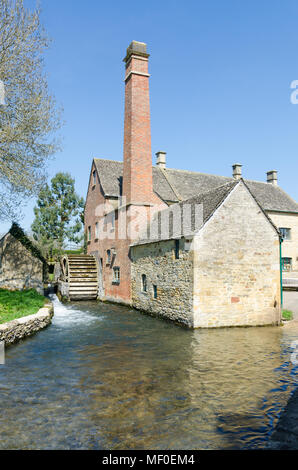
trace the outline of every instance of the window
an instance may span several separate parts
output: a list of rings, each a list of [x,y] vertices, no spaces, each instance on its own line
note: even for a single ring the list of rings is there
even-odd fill
[[[107,264],[110,264],[111,262],[111,250],[107,250]]]
[[[145,274],[143,274],[142,277],[142,290],[143,292],[147,292],[147,278]]]
[[[157,285],[153,285],[153,298],[156,299],[157,299]]]
[[[280,230],[282,237],[285,240],[291,240],[291,229],[289,228],[281,228],[278,230]]]
[[[99,235],[99,225],[97,221],[95,224],[95,239],[98,239]]]
[[[175,259],[179,259],[179,247],[180,243],[179,245],[179,240],[175,240]]]
[[[292,258],[285,257],[283,258],[282,259],[282,270],[285,271],[291,271],[292,269]]]
[[[93,185],[96,185],[96,171],[94,170],[92,175],[93,181]]]
[[[91,242],[91,226],[88,226],[87,238],[89,242],[90,240]]]
[[[120,268],[118,267],[114,267],[113,270],[113,283],[115,283],[119,284],[120,282]]]

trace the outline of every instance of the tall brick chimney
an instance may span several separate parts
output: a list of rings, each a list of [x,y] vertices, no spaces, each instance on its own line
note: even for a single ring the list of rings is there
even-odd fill
[[[122,194],[126,197],[126,204],[148,205],[153,202],[152,169],[151,137],[150,122],[149,87],[148,60],[149,55],[146,49],[146,44],[141,42],[132,41],[128,48],[124,61],[126,65],[125,76],[125,108],[124,131],[124,153],[123,176],[123,190]]]

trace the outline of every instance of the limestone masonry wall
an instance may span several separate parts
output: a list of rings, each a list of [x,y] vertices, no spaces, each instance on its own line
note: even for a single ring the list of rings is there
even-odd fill
[[[193,287],[193,278],[192,257],[191,253],[185,250],[184,240],[180,241],[179,259],[175,259],[175,240],[169,240],[156,243],[154,243],[132,247],[131,253],[132,259],[132,303],[135,308],[182,323],[188,326],[193,326],[193,308],[192,303]],[[144,273],[147,278],[147,292],[142,292],[142,276]],[[154,298],[153,284],[157,290],[157,299]]]
[[[292,214],[273,212],[268,212],[268,214],[274,223],[278,228],[291,228],[291,240],[285,240],[282,244],[282,256],[285,257],[292,258],[292,267],[293,271],[298,271],[298,214]]]
[[[43,294],[43,264],[41,260],[33,256],[30,251],[25,248],[24,245],[9,233],[0,241],[0,287],[2,288],[15,289],[32,288],[36,289],[39,293]]]
[[[238,326],[275,324],[280,322],[280,277],[279,254],[279,238],[277,232],[269,222],[244,185],[239,185],[232,192],[213,216],[194,239],[194,327],[201,327]]]
[[[28,336],[30,336],[49,325],[54,313],[52,304],[48,304],[42,308],[35,314],[19,318],[3,324],[0,324],[0,341],[4,341],[6,346],[10,344],[14,343]]]

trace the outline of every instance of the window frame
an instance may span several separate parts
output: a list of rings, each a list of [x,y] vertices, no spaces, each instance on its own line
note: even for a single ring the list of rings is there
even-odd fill
[[[95,239],[98,239],[99,237],[99,223],[97,222],[95,222]]]
[[[287,227],[280,227],[279,230],[281,234],[284,241],[290,241],[292,239],[291,232],[291,228]],[[287,236],[284,236],[285,235]]]
[[[120,282],[120,268],[119,266],[115,266],[114,268],[113,266],[113,278],[112,283],[114,284],[118,284],[119,286]],[[117,276],[116,274],[117,272]]]
[[[292,270],[292,265],[293,267],[292,261],[294,260],[290,257],[282,257],[282,271],[285,272],[291,272]],[[285,260],[289,260],[288,264],[287,262],[286,264]],[[288,268],[290,269],[286,269],[286,265]]]
[[[141,284],[142,292],[144,293],[148,293],[148,287],[147,276],[146,274],[142,274],[141,277]]]
[[[155,301],[158,297],[157,290],[157,285],[155,284],[152,285],[153,293],[153,298]]]

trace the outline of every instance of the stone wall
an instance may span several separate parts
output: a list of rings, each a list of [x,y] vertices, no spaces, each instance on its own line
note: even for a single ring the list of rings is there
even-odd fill
[[[193,285],[193,279],[192,256],[190,252],[185,250],[184,240],[180,240],[180,246],[179,259],[175,259],[175,240],[169,240],[157,243],[135,246],[131,248],[132,266],[132,303],[135,308],[182,323],[188,326],[193,326],[193,307],[192,303]],[[147,292],[142,292],[142,276],[144,273],[147,278]],[[153,285],[157,286],[157,298],[155,299],[153,293]]]
[[[65,301],[65,299],[69,300],[69,283],[61,280],[59,278],[58,283],[58,293],[57,291],[58,296],[63,298]]]
[[[293,271],[298,271],[298,214],[292,214],[273,212],[268,212],[268,214],[274,223],[278,228],[291,228],[291,240],[285,240],[282,244],[282,256],[292,258],[292,267]]]
[[[279,239],[278,234],[254,200],[244,185],[240,184],[234,189],[221,206],[194,239],[194,327],[201,327],[238,326],[275,324],[280,322],[280,278],[279,255]]]
[[[30,336],[50,324],[54,313],[52,304],[48,304],[43,307],[35,314],[19,318],[3,324],[0,324],[0,341],[4,341],[6,346],[10,344],[14,343],[28,336]]]
[[[24,245],[9,233],[8,233],[0,240],[0,287],[10,289],[24,289],[32,288],[36,289],[39,293],[43,294],[43,262],[39,259],[32,255],[30,251],[26,249]]]

